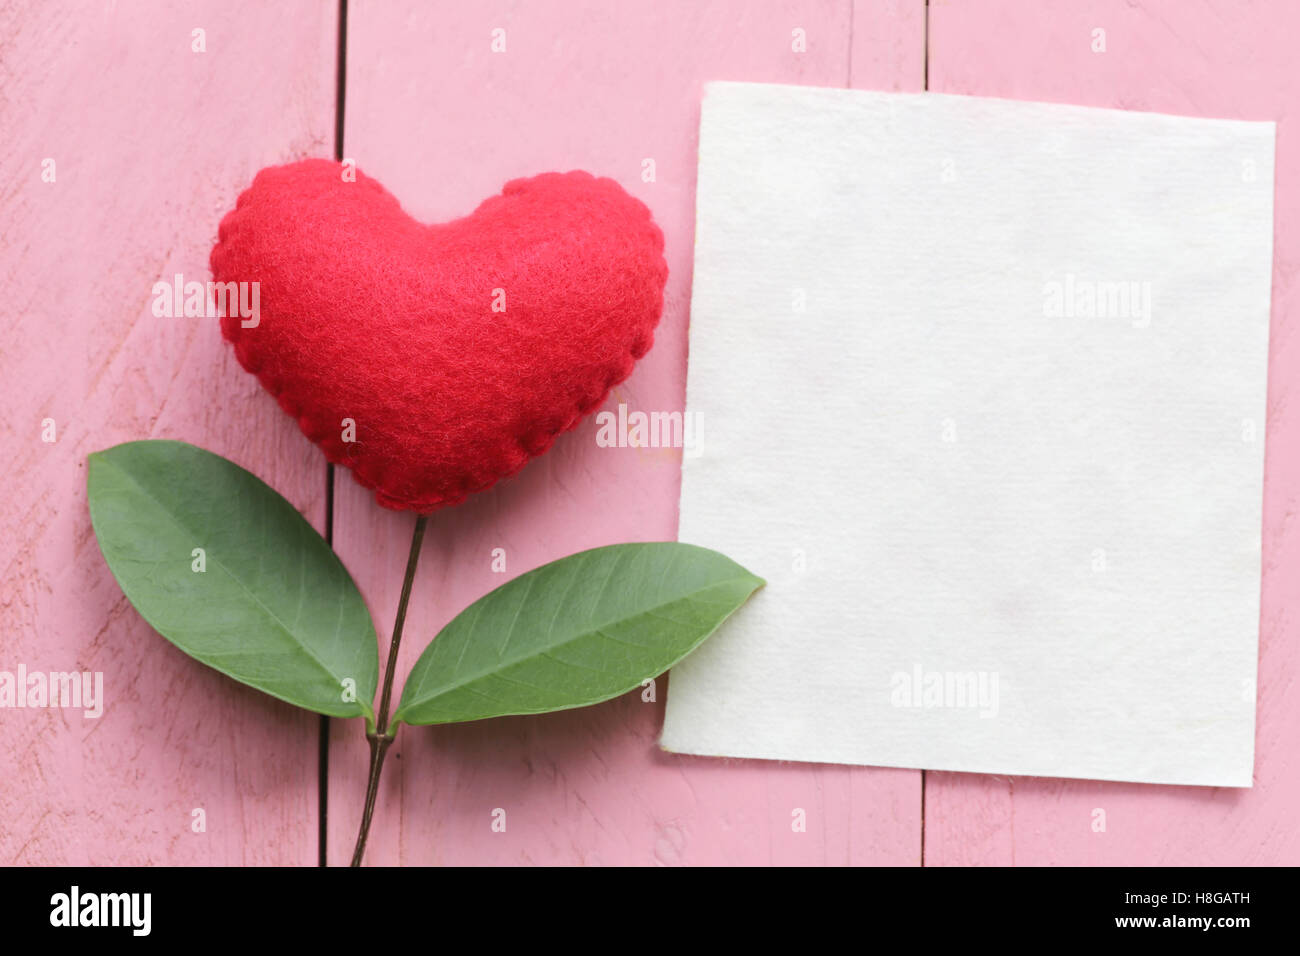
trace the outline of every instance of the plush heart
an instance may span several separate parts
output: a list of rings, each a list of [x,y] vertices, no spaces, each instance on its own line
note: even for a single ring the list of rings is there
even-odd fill
[[[430,226],[415,222],[379,183],[356,170],[351,182],[338,162],[311,160],[262,170],[222,222],[210,262],[215,282],[257,283],[257,314],[248,319],[230,307],[220,323],[241,364],[258,378],[332,462],[348,466],[384,507],[427,512],[455,503],[515,472],[603,402],[612,386],[625,379],[652,344],[667,275],[661,232],[646,207],[611,180],[576,171],[512,181],[465,218]]]

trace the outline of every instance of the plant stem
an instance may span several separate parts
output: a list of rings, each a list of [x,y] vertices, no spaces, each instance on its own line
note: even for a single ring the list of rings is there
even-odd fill
[[[420,514],[416,519],[400,598],[390,644],[377,720],[373,730],[367,733],[370,750],[369,774],[363,816],[351,863],[351,867],[359,867],[362,860],[377,798],[378,788],[384,760],[389,747],[395,739],[395,734],[389,734],[388,720],[394,676],[409,599],[428,518],[428,514]]]

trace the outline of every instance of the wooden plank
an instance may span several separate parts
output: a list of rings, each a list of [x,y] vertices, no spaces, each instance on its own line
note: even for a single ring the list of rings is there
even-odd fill
[[[1300,550],[1300,404],[1293,400],[1300,368],[1300,341],[1292,332],[1300,306],[1296,262],[1300,254],[1300,140],[1295,125],[1300,95],[1292,38],[1300,31],[1300,6],[1285,2],[1258,3],[1097,0],[1069,5],[1020,3],[1015,0],[931,0],[929,74],[931,90],[1215,117],[1278,120],[1274,282],[1264,501],[1263,572],[1255,786],[1250,790],[1186,788],[939,773],[926,776],[926,864],[1136,864],[1159,865],[1295,864],[1300,861],[1300,833],[1292,822],[1300,794],[1300,623],[1294,609]],[[1223,157],[1228,174],[1240,175],[1240,158]],[[1093,829],[1102,812],[1106,830]]]
[[[925,0],[855,0],[853,6],[850,87],[895,92],[920,92],[925,83],[926,12]]]
[[[392,189],[411,213],[427,221],[466,214],[510,178],[555,169],[583,168],[615,178],[649,205],[666,234],[670,279],[656,346],[605,407],[671,412],[683,408],[693,228],[693,195],[701,82],[712,78],[844,86],[850,78],[851,21],[866,32],[859,82],[915,88],[917,52],[893,48],[885,12],[906,4],[667,0],[584,5],[550,0],[536,3],[353,3],[350,10],[345,154]],[[603,863],[608,864],[917,863],[920,843],[918,772],[668,756],[657,748],[665,688],[661,680],[654,705],[633,694],[591,709],[438,728],[403,728],[390,759],[366,862],[371,864]],[[676,534],[681,450],[598,448],[590,420],[514,480],[430,521],[399,671],[404,676],[429,639],[455,612],[508,578],[575,550],[619,541],[673,539]],[[383,511],[343,472],[336,496],[335,545],[358,578],[387,644],[413,519]],[[334,864],[348,860],[360,814],[367,754],[359,727],[334,721],[330,767],[329,856]],[[920,43],[918,2],[905,23],[914,44]],[[807,811],[807,833],[791,832],[792,811]],[[495,548],[506,552],[507,574],[490,570]],[[506,832],[492,832],[492,813],[506,810]],[[491,52],[494,29],[504,30],[505,52]],[[653,159],[654,181],[642,178]],[[802,30],[807,50],[795,51]]]
[[[332,145],[336,19],[333,5],[299,0],[271,9],[252,1],[208,0],[204,3],[9,5],[0,14],[0,262],[0,289],[9,309],[0,368],[7,401],[0,432],[11,459],[8,489],[0,498],[0,671],[102,671],[106,706],[98,720],[69,709],[0,710],[0,861],[9,864],[312,864],[317,858],[317,719],[197,665],[150,629],[124,599],[96,547],[85,503],[86,454],[124,440],[161,436],[188,440],[232,457],[270,482],[319,526],[324,522],[324,465],[318,453],[233,359],[214,319],[154,317],[152,284],[177,274],[207,282],[207,258],[220,218],[260,166],[306,155],[328,155]],[[43,420],[54,419],[57,441],[43,442]],[[194,29],[204,29],[205,52],[194,52]],[[54,182],[42,181],[45,159],[54,159]],[[206,831],[194,832],[195,809],[204,810]]]

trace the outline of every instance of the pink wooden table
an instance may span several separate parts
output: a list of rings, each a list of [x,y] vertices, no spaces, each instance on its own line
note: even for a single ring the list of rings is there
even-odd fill
[[[1272,359],[1269,404],[1256,786],[1248,792],[677,757],[657,750],[663,702],[643,703],[637,693],[589,710],[440,728],[404,728],[388,765],[368,863],[672,864],[1300,863],[1300,688],[1296,680],[1300,626],[1300,403],[1291,400],[1300,366],[1300,292],[1299,78],[1289,40],[1300,32],[1300,4],[1107,0],[1060,4],[982,0],[655,0],[438,3],[350,2],[342,150],[427,220],[463,214],[513,176],[579,167],[615,177],[650,206],[666,232],[671,276],[658,344],[609,404],[667,411],[683,407],[691,266],[696,134],[701,83],[715,78],[978,94],[1279,122]],[[99,721],[61,710],[0,710],[0,863],[316,864],[324,833],[329,863],[346,863],[360,812],[366,749],[356,722],[331,721],[323,778],[319,719],[234,684],[177,652],[138,618],[110,576],[91,535],[84,484],[86,454],[120,441],[151,436],[186,439],[234,458],[287,495],[332,540],[363,590],[386,644],[409,538],[410,517],[382,511],[342,472],[327,516],[327,472],[321,457],[234,360],[213,322],[153,317],[151,285],[178,272],[202,280],[218,220],[261,165],[334,152],[339,21],[333,3],[208,0],[197,4],[43,4],[0,11],[0,284],[11,318],[0,338],[1,436],[14,470],[0,504],[0,670],[103,670],[108,703]],[[679,454],[597,447],[590,420],[516,479],[430,522],[402,657],[403,671],[452,614],[504,579],[491,571],[493,549],[504,548],[511,576],[573,550],[618,541],[675,537]],[[807,811],[807,833],[791,832],[793,808]],[[506,833],[491,830],[495,809],[507,810]],[[45,420],[54,419],[57,441],[42,441]],[[1106,811],[1106,832],[1092,828],[1096,808]]]

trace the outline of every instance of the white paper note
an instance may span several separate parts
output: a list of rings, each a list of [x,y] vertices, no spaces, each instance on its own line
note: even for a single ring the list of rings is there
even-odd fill
[[[768,580],[767,586],[671,674],[662,746],[683,753],[1031,775],[1249,787],[1252,779],[1272,227],[1274,125],[972,98],[725,83],[707,87],[701,127],[687,405],[698,423],[697,448],[684,457],[680,539],[721,550]]]

